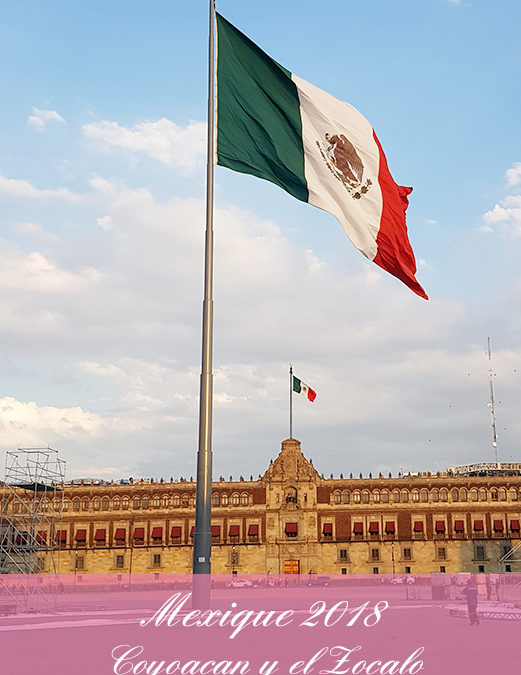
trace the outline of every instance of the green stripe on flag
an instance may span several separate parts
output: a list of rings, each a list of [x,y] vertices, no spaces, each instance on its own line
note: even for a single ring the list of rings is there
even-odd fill
[[[301,393],[301,380],[293,376],[293,391],[297,393]]]
[[[297,88],[291,79],[291,73],[282,67],[221,16],[217,13],[217,164],[239,172],[250,174],[273,182],[301,201],[308,202],[308,190],[304,170],[304,151],[302,139],[302,126]]]

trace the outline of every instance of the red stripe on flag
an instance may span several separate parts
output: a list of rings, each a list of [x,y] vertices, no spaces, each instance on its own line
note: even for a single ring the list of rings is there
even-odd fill
[[[379,149],[380,157],[378,181],[381,187],[383,204],[380,228],[376,240],[378,251],[373,262],[400,280],[421,297],[429,299],[424,290],[415,279],[416,265],[413,251],[408,238],[405,214],[408,204],[407,196],[412,192],[412,188],[403,187],[396,184],[389,171],[386,158],[381,145],[376,135],[373,131],[375,141]]]
[[[309,401],[312,402],[315,400],[317,395],[315,391],[308,387],[308,394],[307,396]]]

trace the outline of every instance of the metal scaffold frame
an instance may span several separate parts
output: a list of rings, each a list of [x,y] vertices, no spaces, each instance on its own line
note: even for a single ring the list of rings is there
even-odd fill
[[[35,575],[45,572],[48,579],[59,573],[59,561],[61,509],[65,476],[65,461],[59,459],[57,450],[46,448],[21,449],[6,453],[4,484],[0,484],[1,499],[0,508],[0,575],[18,575],[14,584],[4,577],[1,581],[0,596],[8,595],[18,605],[28,605],[30,599],[48,594],[50,586],[44,587]]]

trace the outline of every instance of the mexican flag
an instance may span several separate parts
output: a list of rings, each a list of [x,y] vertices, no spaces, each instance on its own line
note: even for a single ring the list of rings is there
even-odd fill
[[[312,403],[316,398],[316,392],[307,385],[305,384],[299,379],[293,376],[293,391],[301,394],[307,398]]]
[[[416,266],[405,223],[405,213],[411,188],[397,186],[390,173],[384,153],[371,125],[356,109],[291,73],[271,58],[225,19],[217,13],[217,97],[216,154],[217,164],[244,173],[251,174],[275,183],[298,199],[309,203],[335,216],[356,248],[376,264],[402,281],[417,294],[427,299],[426,294],[415,278]]]

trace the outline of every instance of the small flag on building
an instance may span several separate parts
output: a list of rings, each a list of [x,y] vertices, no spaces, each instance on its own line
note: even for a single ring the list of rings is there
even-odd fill
[[[398,186],[390,174],[384,152],[371,125],[355,108],[299,78],[272,59],[250,40],[221,16],[217,14],[217,91],[216,158],[219,165],[273,182],[293,196],[335,216],[356,248],[370,260],[399,279],[417,294],[427,299],[427,295],[416,279],[416,263],[406,228],[405,213],[411,188]]]
[[[293,392],[299,393],[307,398],[310,402],[314,402],[316,398],[316,392],[307,385],[293,375]]]

